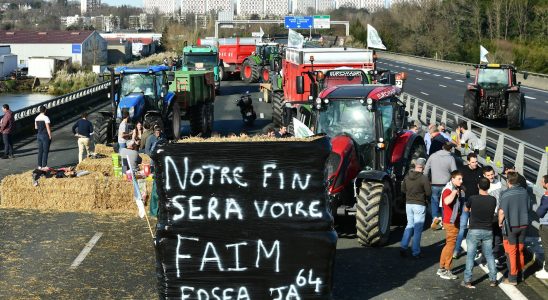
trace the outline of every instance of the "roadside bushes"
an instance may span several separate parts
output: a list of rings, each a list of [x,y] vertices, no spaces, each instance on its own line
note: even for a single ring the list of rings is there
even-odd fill
[[[49,84],[48,93],[52,95],[61,95],[73,92],[90,86],[96,83],[97,77],[95,73],[80,71],[75,72],[77,73],[70,73],[65,70],[59,70],[56,74],[53,80]]]

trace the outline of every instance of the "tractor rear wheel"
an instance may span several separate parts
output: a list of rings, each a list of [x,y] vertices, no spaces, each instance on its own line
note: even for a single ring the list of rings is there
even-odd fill
[[[206,105],[206,111],[207,119],[205,131],[203,135],[210,136],[213,131],[214,115],[214,104],[212,103],[210,103]]]
[[[463,113],[466,118],[476,121],[478,118],[478,112],[477,93],[474,91],[466,91],[464,97]]]
[[[389,238],[392,213],[391,204],[391,191],[389,187],[386,183],[363,180],[357,198],[356,225],[358,241],[362,246],[381,246],[387,243]]]
[[[172,111],[170,121],[172,126],[171,127],[171,131],[172,137],[175,141],[176,140],[180,139],[181,135],[180,124],[181,126],[181,115],[179,105],[176,101],[172,107]]]
[[[205,122],[204,119],[205,118],[204,114],[205,110],[204,107],[205,107],[204,103],[198,103],[190,108],[190,130],[191,136],[195,136],[200,135],[202,134]]]
[[[523,93],[510,93],[508,96],[507,124],[509,129],[520,129],[524,126],[525,112],[525,99]]]
[[[259,68],[253,60],[254,59],[247,59],[243,62],[242,67],[241,74],[242,80],[248,83],[254,83],[258,81],[259,77]]]
[[[282,116],[284,107],[283,108],[284,98],[283,93],[280,91],[276,91],[272,93],[272,120],[275,126],[280,128],[283,124]]]
[[[93,126],[95,130],[94,135],[94,140],[95,144],[105,144],[113,140],[112,131],[113,133],[114,120],[112,117],[110,112],[99,112],[95,119],[94,118]]]
[[[261,71],[261,81],[264,83],[270,83],[270,69],[266,67],[263,67]]]

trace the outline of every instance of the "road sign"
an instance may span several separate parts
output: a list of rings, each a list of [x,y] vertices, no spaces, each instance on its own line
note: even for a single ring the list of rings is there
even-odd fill
[[[318,29],[329,29],[330,27],[330,16],[328,15],[317,15],[313,17],[313,28]]]
[[[310,16],[285,16],[285,23],[284,21],[285,28],[292,29],[308,29],[313,28],[314,17]]]

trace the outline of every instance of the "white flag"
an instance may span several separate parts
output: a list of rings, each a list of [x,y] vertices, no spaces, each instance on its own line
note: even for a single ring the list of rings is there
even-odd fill
[[[383,44],[381,39],[376,29],[369,24],[367,26],[367,47],[369,48],[373,48],[386,50],[386,46]]]
[[[134,198],[136,202],[137,208],[138,206],[139,216],[140,218],[144,218],[146,213],[139,185],[136,179],[136,172],[134,171],[130,162],[131,161],[128,154],[127,159],[132,178],[133,188],[134,186]]]
[[[483,62],[484,62],[488,63],[487,54],[489,53],[481,44],[480,46],[480,63]]]
[[[300,49],[303,47],[304,41],[304,37],[299,33],[291,29],[289,29],[288,40],[288,48],[295,48]]]
[[[264,32],[261,26],[260,28],[260,32],[261,38],[264,36]]]
[[[294,133],[294,137],[298,138],[302,138],[307,137],[314,135],[314,133],[303,123],[302,122],[295,118],[293,118],[293,125]]]

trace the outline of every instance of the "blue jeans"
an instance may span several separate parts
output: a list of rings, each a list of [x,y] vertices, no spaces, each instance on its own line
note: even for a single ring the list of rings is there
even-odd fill
[[[41,167],[46,167],[47,165],[48,158],[51,140],[50,140],[48,135],[46,134],[39,134],[37,135],[38,147],[38,166]]]
[[[431,186],[432,190],[431,201],[430,206],[431,204],[431,212],[432,218],[441,217],[441,211],[439,205],[441,197],[442,189],[443,191],[444,186]]]
[[[492,251],[492,247],[493,237],[492,230],[475,229],[471,229],[468,233],[466,240],[467,246],[467,252],[466,265],[464,275],[464,282],[471,282],[473,273],[472,272],[474,265],[474,260],[477,248],[479,243],[481,242],[482,252],[486,259],[489,272],[489,281],[496,281],[496,270],[494,258]]]
[[[13,144],[11,136],[11,134],[2,134],[3,138],[4,148],[4,156],[12,156],[13,154]]]
[[[459,223],[460,227],[459,228],[459,232],[457,237],[456,246],[453,254],[456,255],[460,252],[462,251],[462,249],[461,244],[464,239],[465,238],[468,227],[469,212],[466,212],[461,209],[462,213],[461,214]]]
[[[411,238],[413,235],[412,250],[412,255],[416,256],[420,254],[420,242],[424,224],[426,212],[426,208],[424,205],[414,204],[406,204],[406,209],[407,223],[401,242],[401,249],[407,249]]]

